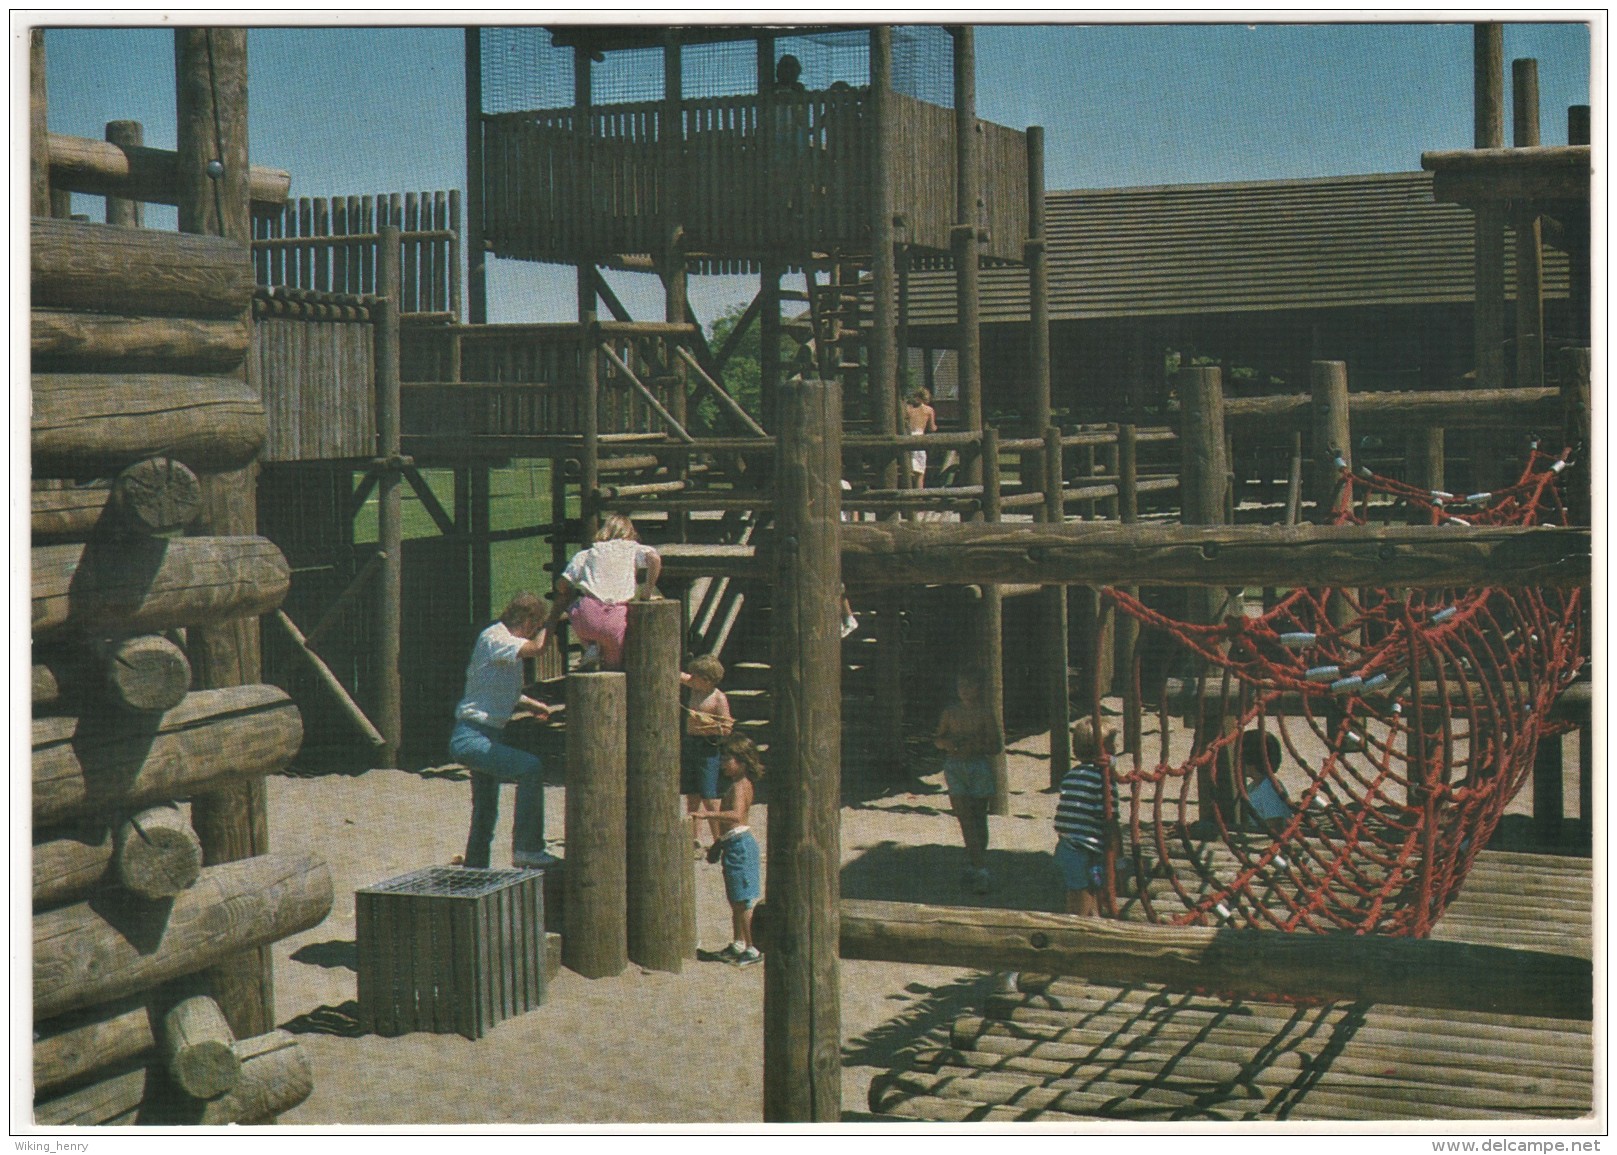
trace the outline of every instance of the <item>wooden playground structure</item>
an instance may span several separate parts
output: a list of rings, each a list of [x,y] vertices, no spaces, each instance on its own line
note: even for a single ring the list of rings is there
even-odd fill
[[[469,640],[490,617],[495,546],[542,538],[553,575],[609,512],[630,512],[662,553],[668,600],[633,603],[625,673],[578,674],[566,649],[540,659],[539,680],[565,684],[568,855],[544,896],[564,966],[595,979],[638,965],[676,973],[696,952],[688,831],[678,812],[677,681],[682,654],[733,647],[766,671],[771,803],[764,907],[764,1120],[841,1120],[839,958],[922,961],[1021,973],[988,1018],[958,1026],[951,1048],[873,1088],[871,1110],[899,1119],[1188,1118],[1294,1069],[1241,1060],[1288,1030],[1276,995],[1318,1007],[1319,1025],[1370,1001],[1420,1009],[1452,1055],[1519,1043],[1554,1066],[1529,1113],[1576,1117],[1589,1109],[1593,965],[1577,943],[1442,939],[1464,882],[1505,890],[1485,843],[1511,793],[1532,770],[1535,824],[1547,843],[1574,834],[1562,813],[1562,734],[1578,729],[1580,835],[1594,812],[1589,714],[1579,622],[1588,609],[1590,350],[1543,332],[1542,245],[1583,253],[1571,312],[1587,311],[1589,145],[1538,146],[1536,72],[1517,61],[1517,147],[1503,149],[1501,29],[1478,25],[1477,150],[1426,154],[1438,194],[1476,212],[1475,383],[1461,390],[1354,391],[1342,361],[1313,361],[1308,394],[1228,398],[1217,366],[1179,369],[1175,421],[1057,423],[1052,401],[1042,128],[1018,132],[977,118],[972,28],[905,30],[949,94],[895,78],[894,29],[467,29],[467,190],[290,201],[288,175],[247,164],[244,30],[179,29],[179,148],[148,150],[129,121],[93,142],[46,132],[43,33],[32,32],[35,1085],[38,1122],[266,1122],[309,1095],[310,1070],[275,1020],[266,945],[323,919],[333,902],[323,863],[265,854],[263,783],[310,741],[360,741],[384,768],[441,750]],[[918,597],[942,590],[963,619],[946,657],[981,664],[998,714],[1013,667],[1048,743],[1051,786],[1071,768],[1070,718],[1117,713],[1135,790],[1130,840],[1140,880],[1114,920],[841,901],[845,672],[858,668],[863,772],[895,779],[905,766],[905,639]],[[1318,790],[1355,833],[1335,846],[1301,820],[1275,839],[1241,828],[1219,778],[1231,743],[1253,716],[1308,726],[1291,789]],[[901,426],[909,276],[917,270],[954,278],[957,427],[916,437]],[[1239,632],[1274,613],[1299,612],[1366,675],[1327,704],[1313,683],[1358,677],[1331,664],[1232,692]],[[1393,690],[1360,690],[1397,631],[1377,606],[1467,605],[1495,624],[1497,591],[1535,591],[1523,614],[1447,665],[1423,620]],[[1180,1024],[1235,1001],[1250,1022],[1193,1056],[1145,1048],[1101,1087],[1073,1085],[1075,1064],[1113,1062],[1100,1032],[1130,1029],[1175,999]],[[576,322],[488,324],[488,257],[576,265]],[[984,268],[1023,270],[1027,301],[1027,380],[984,382],[979,275]],[[1446,431],[1536,429],[1548,451],[1476,495],[1445,492]],[[1416,1081],[1382,1099],[1320,1089],[1311,1108],[1218,1117],[1491,1117],[1479,1100]],[[535,35],[572,104],[513,108],[489,36]],[[688,302],[690,275],[757,272],[761,288],[726,342],[711,348]],[[548,521],[493,528],[490,473],[511,458],[549,461]],[[820,34],[853,38],[862,69],[812,92],[777,66]],[[1353,463],[1367,430],[1410,437],[1402,489]],[[600,100],[591,69],[616,58],[655,68],[655,97]],[[749,327],[761,335],[761,406],[749,412],[722,382]],[[749,56],[742,93],[686,96],[692,59]],[[633,319],[602,271],[656,272],[665,316]],[[1283,448],[1287,476],[1236,481],[1232,446]],[[949,482],[914,488],[902,461],[917,448],[959,457]],[[1324,905],[1357,936],[1257,929]],[[1353,742],[1400,754],[1408,768],[1363,787]],[[838,630],[844,588],[873,627],[854,664]],[[1177,810],[1140,817],[1143,781],[1178,780]],[[179,204],[180,235],[141,230],[140,202]],[[106,225],[66,220],[68,192],[106,196]],[[1380,822],[1412,841],[1393,862],[1362,833]],[[995,393],[1016,394],[1022,419],[1001,429],[984,417]],[[1507,335],[1503,238],[1510,219],[1517,295]],[[438,533],[405,539],[406,490]],[[359,542],[354,521],[375,495],[376,545]],[[1496,724],[1509,753],[1483,766],[1484,729]],[[143,1100],[149,1067],[185,1092]],[[1435,693],[1466,726],[1433,723]],[[219,912],[258,901],[218,936]],[[427,476],[453,476],[449,509]],[[1508,497],[1534,516],[1491,517]],[[1007,812],[1003,756],[993,812]]]

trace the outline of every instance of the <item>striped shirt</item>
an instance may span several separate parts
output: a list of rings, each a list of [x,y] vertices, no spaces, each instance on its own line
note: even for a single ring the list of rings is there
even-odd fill
[[[1091,762],[1073,767],[1062,779],[1054,823],[1058,835],[1073,845],[1101,853],[1105,851],[1109,826],[1106,813],[1105,782],[1100,767]],[[1117,813],[1114,782],[1113,813]]]

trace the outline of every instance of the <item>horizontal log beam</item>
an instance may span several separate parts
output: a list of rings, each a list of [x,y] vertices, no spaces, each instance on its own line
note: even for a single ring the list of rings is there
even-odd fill
[[[174,628],[209,624],[266,613],[280,604],[288,591],[291,571],[276,545],[260,537],[198,537],[169,539],[147,538],[38,547],[31,552],[32,626],[36,640],[55,631],[98,632],[155,632]]]
[[[175,151],[135,145],[121,145],[94,139],[54,133],[49,135],[50,182],[53,188],[142,202],[171,205],[178,204],[178,163]],[[249,170],[248,192],[255,211],[282,210],[290,192],[291,178],[288,172],[254,164]]]
[[[1592,1017],[1593,973],[1589,960],[1531,951],[1420,939],[1143,925],[1038,912],[847,900],[841,903],[841,958],[997,970],[1034,970],[1081,976],[1100,982],[1153,982],[1176,988],[1533,1015],[1585,1021]]]
[[[31,450],[35,477],[89,477],[119,469],[142,457],[166,456],[199,471],[230,471],[246,466],[255,458],[267,435],[267,415],[257,392],[239,377],[154,374],[36,374],[32,376]]]
[[[255,283],[248,247],[220,238],[34,217],[31,221],[31,306],[96,313],[233,318],[248,310]]]
[[[32,846],[32,902],[35,907],[53,906],[81,898],[104,880],[114,854],[113,833],[103,821],[74,829],[64,828],[35,834],[43,839]]]
[[[100,1068],[116,1068],[139,1056],[155,1057],[156,1039],[154,1027],[159,1015],[143,1001],[100,1007],[40,1024],[33,1046],[33,1074],[35,1095],[78,1079]]]
[[[30,326],[32,365],[34,371],[61,371],[223,373],[240,367],[250,348],[250,329],[246,315],[234,318],[147,317],[33,309]]]
[[[1550,388],[1365,392],[1349,394],[1349,411],[1355,430],[1366,425],[1438,426],[1448,428],[1506,426],[1520,422],[1524,429],[1540,423],[1546,428],[1558,428],[1562,419],[1562,401],[1558,390]],[[1225,405],[1226,425],[1249,431],[1255,428],[1292,430],[1307,428],[1312,420],[1312,399],[1305,394],[1226,399]]]
[[[36,1105],[33,1120],[39,1126],[170,1125],[198,1125],[263,1124],[303,1102],[313,1090],[312,1071],[295,1037],[285,1030],[276,1030],[231,1044],[240,1064],[240,1078],[229,1092],[207,1101],[169,1093],[155,1099],[148,1095],[149,1086],[164,1084],[154,1068],[160,1065],[156,1061],[122,1070],[106,1079]]]
[[[1580,587],[1590,581],[1590,532],[1581,528],[1277,526],[1141,527],[1095,523],[1037,524],[937,524],[859,523],[842,526],[843,570],[849,585],[967,584],[989,582],[1096,585],[1236,586],[1402,586],[1416,588],[1508,586]]]
[[[1544,146],[1424,152],[1421,157],[1422,168],[1435,174],[1433,196],[1436,201],[1472,204],[1510,200],[1562,200],[1587,202],[1590,196],[1591,150],[1587,145]]]
[[[189,796],[217,787],[225,781],[274,773],[291,761],[302,740],[301,715],[284,691],[272,685],[251,685],[193,692],[182,704],[151,723],[98,716],[38,718],[32,722],[32,817],[37,827],[83,815]]]
[[[87,901],[33,917],[33,1005],[36,1020],[129,996],[174,978],[204,969],[225,957],[278,940],[318,924],[329,913],[332,901],[331,879],[325,864],[315,856],[289,857],[264,855],[206,868],[195,883],[170,901],[147,904],[118,903],[101,908]]]

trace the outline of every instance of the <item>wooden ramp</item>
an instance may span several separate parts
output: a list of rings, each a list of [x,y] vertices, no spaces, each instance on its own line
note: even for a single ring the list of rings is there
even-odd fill
[[[879,1076],[870,1084],[870,1110],[895,1121],[1074,1122],[1095,1119],[1277,1121],[1296,1120],[1363,1121],[1572,1119],[1593,1110],[1593,1048],[1590,1022],[1493,1013],[1446,1011],[1363,1003],[1307,1006],[1179,992],[1148,984],[1102,985],[1072,977],[1011,975],[978,1015],[965,1015],[909,1053],[907,1065]],[[1590,956],[1592,891],[1589,859],[1484,851],[1433,938]]]

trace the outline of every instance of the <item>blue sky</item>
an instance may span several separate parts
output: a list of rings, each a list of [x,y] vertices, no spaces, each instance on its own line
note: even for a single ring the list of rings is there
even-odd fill
[[[1049,189],[1286,178],[1415,170],[1422,151],[1470,147],[1472,128],[1472,32],[1470,24],[981,25],[977,34],[979,115],[1017,128],[1039,123],[1045,128]],[[294,195],[314,196],[464,187],[462,33],[459,28],[282,28],[256,28],[249,34],[249,143],[255,162],[291,171]],[[165,28],[76,29],[47,33],[50,130],[99,138],[108,119],[140,119],[150,146],[174,145],[172,32]],[[1538,59],[1544,144],[1564,143],[1567,105],[1589,103],[1591,36],[1586,24],[1506,25],[1507,144],[1510,60],[1523,56]],[[569,270],[493,261],[490,320],[566,319],[574,307]],[[749,296],[756,282],[747,278],[697,278],[692,298],[702,316]],[[646,278],[622,276],[614,282],[636,316],[657,317],[660,291]],[[99,219],[100,203],[86,198],[80,209]]]

